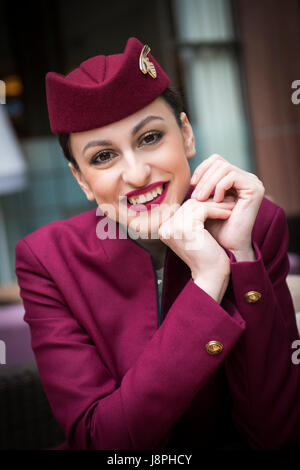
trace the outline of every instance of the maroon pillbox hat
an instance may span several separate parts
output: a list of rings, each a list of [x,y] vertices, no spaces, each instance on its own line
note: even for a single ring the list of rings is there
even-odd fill
[[[46,88],[47,102],[51,129],[53,133],[68,133],[85,131],[104,126],[124,118],[148,105],[160,95],[169,85],[170,79],[151,54],[149,46],[142,44],[138,39],[131,37],[128,41],[123,53],[108,56],[100,55],[91,58],[81,63],[79,67],[66,76],[53,72],[46,73]]]

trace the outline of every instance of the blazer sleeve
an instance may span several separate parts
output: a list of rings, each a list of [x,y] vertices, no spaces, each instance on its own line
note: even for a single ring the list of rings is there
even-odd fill
[[[253,448],[271,449],[292,447],[300,443],[300,366],[292,362],[293,342],[299,338],[293,304],[286,282],[289,266],[287,253],[288,243],[288,229],[284,211],[277,206],[271,223],[260,247],[253,241],[256,254],[256,261],[248,262],[237,262],[231,254],[231,277],[234,301],[241,315],[246,321],[246,333],[241,337],[225,362],[233,403],[233,417],[237,426]],[[257,302],[251,303],[246,302],[245,294],[250,291],[258,291],[262,296]]]
[[[16,272],[25,308],[25,320],[30,326],[32,346],[43,385],[53,412],[66,435],[69,447],[75,449],[150,449],[161,448],[178,419],[186,410],[197,393],[225,359],[244,331],[246,324],[235,308],[227,312],[190,279],[171,307],[162,325],[154,334],[134,364],[122,378],[121,383],[117,383],[99,354],[91,338],[78,322],[74,313],[70,311],[61,293],[49,275],[46,268],[34,253],[34,248],[23,239],[18,242],[16,248]],[[225,347],[219,355],[208,355],[205,346],[209,340],[219,340]]]

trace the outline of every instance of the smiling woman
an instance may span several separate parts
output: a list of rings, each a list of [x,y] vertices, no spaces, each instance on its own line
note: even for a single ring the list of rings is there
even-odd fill
[[[256,176],[232,165],[219,155],[211,155],[197,167],[191,180],[189,161],[196,154],[193,130],[176,94],[169,88],[170,79],[150,53],[150,47],[131,37],[123,53],[110,56],[100,55],[87,60],[66,77],[52,72],[46,76],[48,108],[51,128],[58,136],[73,175],[88,199],[97,203],[97,208],[69,219],[52,223],[21,239],[16,246],[16,271],[26,312],[24,319],[30,325],[32,344],[43,385],[54,413],[66,436],[65,449],[192,449],[280,448],[296,446],[300,443],[300,369],[291,360],[291,345],[298,337],[295,315],[286,280],[289,267],[287,253],[288,232],[283,210],[265,198],[263,184]],[[116,230],[99,235],[99,216],[102,227],[111,223]]]
[[[125,218],[133,229],[141,233],[144,237],[149,235],[150,226],[147,211],[153,211],[161,213],[156,218],[157,224],[156,228],[151,224],[151,232],[158,231],[159,225],[163,220],[163,209],[170,205],[181,204],[189,188],[190,182],[190,174],[188,159],[195,155],[195,149],[192,129],[185,114],[181,112],[179,126],[173,111],[163,98],[159,97],[148,105],[131,115],[119,121],[100,128],[70,134],[70,148],[79,168],[69,164],[73,174],[89,200],[96,200],[98,205],[104,204],[115,209],[117,222],[124,223]],[[164,243],[157,239],[155,245],[160,247],[163,256]],[[136,217],[138,212],[143,212],[146,217]],[[152,196],[152,190],[157,192]],[[127,204],[120,204],[121,200]]]

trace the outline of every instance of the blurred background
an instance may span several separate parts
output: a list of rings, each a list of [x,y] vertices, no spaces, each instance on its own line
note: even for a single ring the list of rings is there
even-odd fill
[[[85,0],[48,0],[36,2],[27,1],[16,4],[8,0],[0,0],[0,404],[5,403],[5,413],[0,414],[0,448],[48,448],[62,441],[63,435],[52,414],[40,383],[30,345],[30,333],[22,319],[24,311],[19,296],[14,269],[14,251],[17,240],[53,220],[65,218],[93,208],[95,203],[88,202],[70,172],[56,138],[50,133],[45,94],[45,74],[49,71],[67,74],[88,58],[95,55],[122,52],[129,37],[133,36],[150,45],[152,53],[170,76],[173,85],[179,89],[196,136],[197,156],[190,161],[191,170],[212,153],[219,153],[234,164],[258,175],[265,185],[267,196],[285,209],[290,232],[289,254],[291,265],[291,286],[296,300],[298,285],[294,281],[300,273],[300,195],[300,91],[298,99],[297,88],[300,84],[300,0],[275,1],[271,0],[153,0],[149,2],[137,0]]]

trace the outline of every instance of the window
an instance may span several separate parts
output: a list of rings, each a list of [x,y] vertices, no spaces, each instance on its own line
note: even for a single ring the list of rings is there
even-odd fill
[[[192,170],[204,159],[213,153],[218,153],[234,164],[248,171],[252,171],[247,121],[244,107],[237,49],[237,43],[230,0],[191,0],[187,2],[180,0],[173,0],[174,17],[176,32],[176,43],[183,76],[186,102],[189,110],[189,116],[194,130],[197,146],[197,156],[191,160]]]

